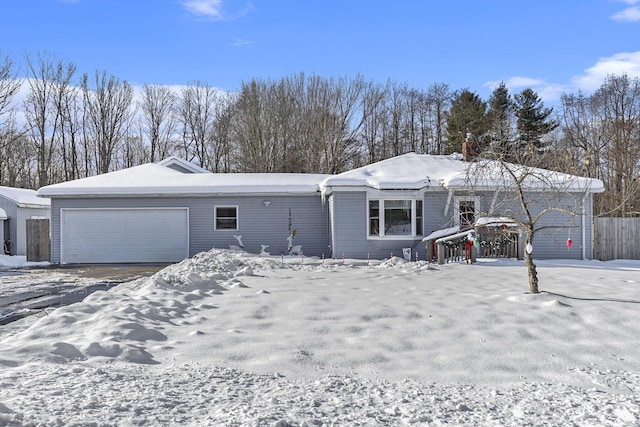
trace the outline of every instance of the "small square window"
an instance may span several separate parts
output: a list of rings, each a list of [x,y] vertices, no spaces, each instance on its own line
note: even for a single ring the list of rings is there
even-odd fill
[[[237,216],[237,206],[221,206],[219,207],[215,207],[215,230],[238,230],[237,223],[238,225]]]

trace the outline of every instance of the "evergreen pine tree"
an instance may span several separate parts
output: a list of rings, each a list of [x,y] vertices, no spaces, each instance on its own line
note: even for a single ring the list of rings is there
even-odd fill
[[[514,103],[511,95],[505,83],[501,82],[499,86],[494,89],[489,99],[489,105],[488,118],[490,127],[489,132],[491,140],[491,148],[493,153],[499,156],[508,156],[509,151],[513,148],[514,130]]]
[[[553,108],[545,108],[543,102],[534,90],[527,88],[520,93],[515,95],[515,114],[517,118],[517,128],[521,145],[528,151],[534,149],[538,149],[542,147],[542,137],[558,127],[558,123],[552,119],[549,118],[553,111]]]
[[[487,141],[487,131],[489,127],[487,117],[487,104],[476,94],[466,89],[455,92],[451,103],[451,107],[447,115],[448,153],[461,152],[463,142],[468,138],[475,142],[481,151],[485,146]]]

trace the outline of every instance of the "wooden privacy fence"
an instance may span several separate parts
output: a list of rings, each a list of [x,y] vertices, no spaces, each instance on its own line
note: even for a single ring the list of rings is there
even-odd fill
[[[604,261],[619,259],[640,259],[640,218],[599,217],[594,220],[594,258]]]
[[[34,262],[50,261],[50,242],[49,219],[27,219],[26,224],[27,261]]]

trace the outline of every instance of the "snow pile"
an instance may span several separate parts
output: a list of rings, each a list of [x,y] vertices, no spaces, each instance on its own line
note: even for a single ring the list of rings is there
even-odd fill
[[[395,257],[383,262],[324,260],[295,257],[259,257],[236,251],[213,250],[171,266],[150,277],[122,284],[106,292],[95,292],[80,303],[53,310],[27,328],[8,335],[0,333],[0,425],[106,425],[262,425],[279,426],[407,424],[502,425],[550,424],[557,425],[637,425],[640,421],[640,350],[636,344],[640,297],[640,262],[540,262],[541,295],[526,294],[526,270],[518,260],[436,266]]]
[[[11,268],[29,267],[36,266],[42,266],[49,265],[49,262],[27,262],[26,256],[20,256],[0,255],[0,269]]]

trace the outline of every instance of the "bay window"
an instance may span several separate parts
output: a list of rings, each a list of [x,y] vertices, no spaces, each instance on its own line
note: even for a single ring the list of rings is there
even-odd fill
[[[387,237],[391,238],[396,237],[422,235],[423,204],[421,200],[407,199],[371,199],[368,203],[368,235],[371,237]]]

